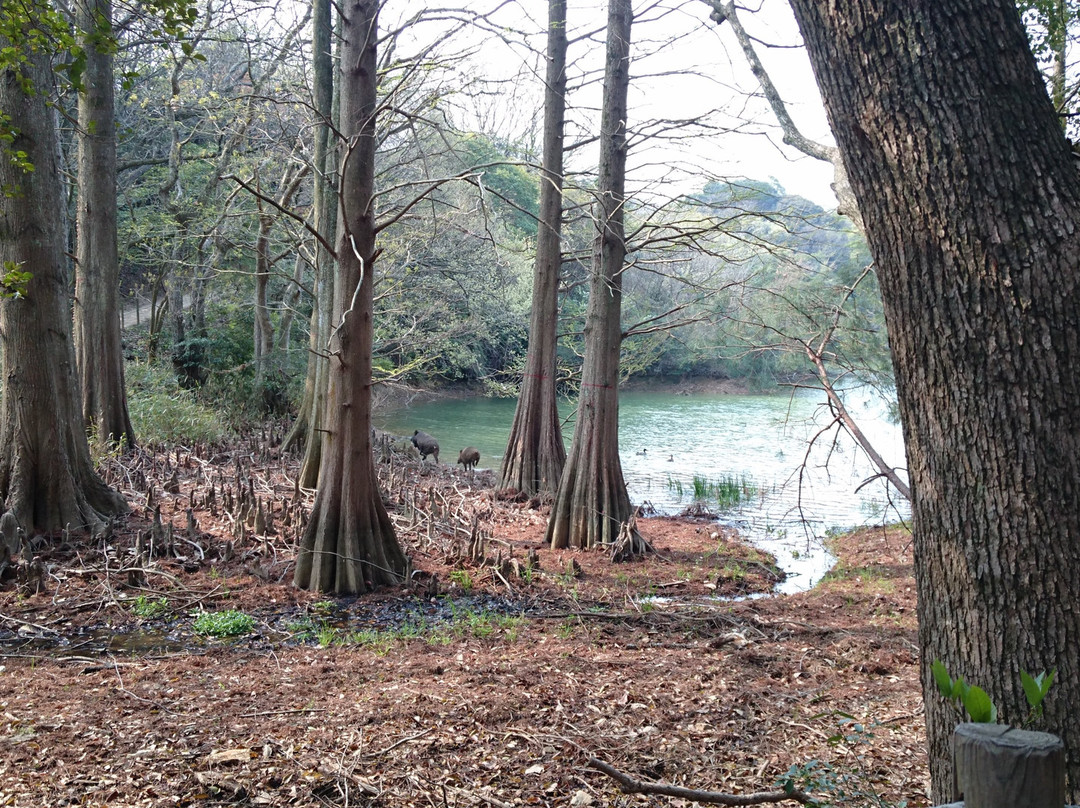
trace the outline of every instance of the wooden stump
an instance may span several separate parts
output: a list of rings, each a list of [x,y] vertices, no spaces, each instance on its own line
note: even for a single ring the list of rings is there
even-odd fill
[[[965,808],[1063,808],[1065,801],[1065,769],[1064,746],[1060,738],[1047,733],[1018,730],[1004,725],[965,723],[956,728],[953,738],[953,754],[954,788],[957,798],[963,795]]]

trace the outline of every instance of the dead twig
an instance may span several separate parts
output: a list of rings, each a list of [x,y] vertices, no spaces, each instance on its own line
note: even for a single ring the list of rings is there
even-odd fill
[[[366,753],[365,757],[376,757],[387,753],[400,746],[423,737],[434,731],[434,728],[428,728],[428,729],[410,736],[405,737],[392,744],[384,749],[372,752]]]
[[[616,781],[624,793],[634,793],[664,795],[706,803],[733,806],[742,806],[775,803],[791,800],[804,804],[811,802],[810,796],[799,790],[772,792],[763,792],[741,795],[702,791],[661,783],[636,780],[597,758],[590,758],[589,766],[606,774]]]

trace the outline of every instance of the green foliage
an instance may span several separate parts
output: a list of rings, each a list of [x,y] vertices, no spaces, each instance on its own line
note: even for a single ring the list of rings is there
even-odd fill
[[[339,631],[328,623],[323,623],[318,628],[316,632],[316,640],[319,646],[325,648],[333,644],[339,640]]]
[[[1016,5],[1025,23],[1030,46],[1042,72],[1051,98],[1070,137],[1075,139],[1080,132],[1075,122],[1077,85],[1075,74],[1066,66],[1064,70],[1059,70],[1059,61],[1066,63],[1075,44],[1077,27],[1080,22],[1080,3],[1075,0],[1017,0]]]
[[[219,414],[198,403],[192,391],[181,389],[174,375],[162,366],[136,362],[127,364],[125,371],[129,410],[134,431],[141,441],[148,444],[187,444],[199,442],[218,442],[226,436],[226,430]]]
[[[862,276],[871,259],[865,243],[848,221],[768,183],[750,180],[734,183],[709,182],[701,195],[665,210],[666,219],[643,210],[627,212],[650,217],[653,229],[671,228],[671,241],[678,245],[680,230],[696,227],[709,231],[709,238],[689,248],[676,246],[636,253],[638,263],[649,266],[649,272],[627,272],[624,278],[624,329],[641,322],[652,326],[674,319],[668,312],[675,312],[683,324],[676,330],[650,330],[623,343],[623,367],[630,374],[740,378],[755,386],[773,386],[777,381],[811,376],[814,368],[806,361],[806,342],[824,351],[835,371],[856,370],[862,379],[891,379],[891,366],[881,305],[874,275]],[[661,241],[651,230],[652,240]]]
[[[966,711],[971,721],[978,723],[996,723],[998,715],[997,708],[984,690],[979,687],[966,683],[962,677],[952,678],[944,664],[936,658],[931,665],[931,673],[938,691],[959,710]],[[1043,672],[1034,677],[1025,672],[1021,672],[1021,681],[1030,710],[1024,724],[1029,724],[1042,715],[1044,700],[1055,678],[1056,668],[1048,672]]]
[[[108,19],[99,15],[92,30],[76,31],[62,7],[45,0],[24,0],[20,2],[0,2],[0,73],[10,73],[28,96],[44,90],[35,87],[25,71],[35,54],[65,54],[67,61],[54,61],[54,69],[68,86],[80,92],[84,90],[83,79],[87,62],[87,47],[114,54],[118,46],[116,35]],[[157,16],[159,24],[153,34],[178,40],[184,48],[191,49],[191,44],[182,40],[198,16],[197,0],[144,0],[141,4],[143,11]],[[10,160],[23,171],[33,171],[26,152],[11,148],[17,133],[10,126],[10,117],[0,111],[0,159]],[[5,196],[14,193],[13,189],[4,188]]]
[[[935,660],[931,667],[932,676],[939,691],[948,700],[965,710],[972,721],[979,723],[995,723],[997,719],[997,709],[983,689],[967,684],[962,677],[951,678],[941,660]]]
[[[420,614],[414,614],[398,625],[388,628],[371,628],[349,631],[333,624],[324,618],[308,614],[291,623],[288,628],[294,639],[303,642],[313,642],[321,647],[354,645],[370,649],[380,656],[385,655],[398,643],[418,641],[433,645],[447,645],[464,638],[488,639],[499,637],[510,643],[517,642],[524,620],[519,616],[496,613],[447,600],[446,604],[450,612],[450,620],[429,618]],[[327,615],[336,608],[333,602],[327,601],[313,604],[310,609],[317,615]]]
[[[138,595],[132,608],[133,613],[140,618],[149,619],[161,617],[168,613],[169,609],[169,603],[167,598],[163,597],[156,600],[150,600],[144,595]]]
[[[80,65],[85,67],[85,56],[68,22],[58,8],[45,0],[27,0],[21,3],[6,2],[0,5],[0,71],[11,71],[28,94],[36,92],[37,88],[32,87],[23,71],[35,53],[71,53],[72,62],[56,65],[59,71],[66,74],[69,82],[76,87],[80,87],[81,73]]]
[[[21,270],[23,264],[12,261],[3,261],[3,274],[0,278],[0,297],[25,297],[27,290],[27,286],[32,279],[33,273]]]
[[[1026,672],[1021,671],[1021,681],[1028,702],[1031,709],[1033,718],[1041,718],[1043,711],[1043,703],[1055,678],[1056,668],[1048,672],[1043,672],[1034,677]]]
[[[193,626],[194,633],[221,638],[240,635],[250,633],[255,627],[255,619],[248,614],[235,610],[225,610],[217,612],[199,612],[194,621]]]
[[[455,569],[450,572],[449,577],[450,581],[458,585],[466,592],[472,591],[473,585],[473,581],[468,571],[463,569]]]
[[[495,212],[509,219],[512,226],[525,235],[535,236],[538,226],[539,184],[536,176],[514,160],[510,148],[505,145],[501,147],[481,134],[471,133],[463,136],[459,144],[459,158],[466,166],[475,167],[479,177],[478,181],[494,198],[491,203]]]
[[[829,806],[873,806],[877,808],[906,808],[906,799],[891,803],[880,793],[877,780],[880,775],[867,766],[866,756],[876,737],[875,731],[883,727],[875,722],[870,727],[843,711],[831,714],[839,717],[839,730],[828,738],[829,745],[843,749],[843,759],[850,762],[850,768],[841,771],[828,762],[816,760],[793,766],[776,783],[789,795],[798,789],[810,795],[812,799],[805,804],[812,808],[825,808]]]

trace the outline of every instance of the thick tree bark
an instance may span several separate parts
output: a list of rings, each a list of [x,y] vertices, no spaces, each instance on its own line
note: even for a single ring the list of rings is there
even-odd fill
[[[1071,802],[1080,794],[1080,729],[1072,709],[1080,702],[1080,378],[1080,180],[1011,0],[938,0],[910,3],[863,0],[792,0],[875,254],[890,334],[911,482],[923,676],[934,794],[937,803],[951,798],[948,741],[955,718],[936,693],[929,667],[939,657],[952,674],[988,690],[1005,722],[1020,723],[1028,713],[1018,674],[1057,667],[1058,678],[1046,703],[1045,728],[1063,737],[1067,749]]]
[[[365,592],[379,585],[400,583],[407,575],[409,563],[399,545],[378,490],[371,444],[371,406],[373,275],[376,253],[374,207],[375,131],[377,77],[377,15],[379,0],[349,0],[342,8],[343,27],[341,125],[347,148],[342,169],[338,256],[329,378],[319,487],[309,524],[303,537],[294,580],[298,587],[341,594]]]
[[[540,493],[554,495],[566,460],[566,454],[557,405],[556,364],[559,284],[561,264],[561,236],[567,40],[566,23],[566,0],[549,0],[548,58],[544,107],[544,130],[542,178],[540,192],[540,215],[533,278],[532,308],[525,373],[502,467],[500,485],[504,488],[515,488],[531,496]]]
[[[629,84],[630,38],[632,11],[630,0],[610,0],[609,9],[597,205],[598,233],[595,242],[585,332],[585,355],[574,435],[544,539],[554,548],[582,548],[614,544],[632,515],[618,451],[618,383],[621,330],[622,275],[625,256],[624,225],[627,97]],[[644,543],[632,528],[632,551],[644,549]]]
[[[16,134],[10,148],[26,153],[35,170],[27,173],[5,156],[0,162],[0,263],[32,274],[25,296],[0,299],[0,372],[4,382],[0,398],[0,492],[4,510],[12,511],[28,533],[70,529],[98,531],[108,517],[128,511],[123,498],[104,484],[93,471],[78,398],[64,250],[63,209],[54,120],[45,95],[53,79],[47,56],[31,52],[23,71],[34,89],[28,94],[12,71],[0,71],[0,108],[10,116],[9,126]],[[0,48],[9,44],[0,36]]]
[[[119,314],[119,261],[117,245],[116,160],[113,59],[108,49],[98,46],[103,37],[111,35],[111,0],[79,0],[75,7],[86,57],[84,87],[78,97],[78,157],[77,258],[75,277],[74,336],[82,396],[82,411],[87,427],[92,426],[100,446],[114,440],[130,448],[135,442],[127,404]]]

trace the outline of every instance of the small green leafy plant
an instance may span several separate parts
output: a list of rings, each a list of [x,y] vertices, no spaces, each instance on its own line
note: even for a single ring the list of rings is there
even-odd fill
[[[132,609],[135,615],[141,618],[148,619],[160,617],[167,613],[169,609],[169,604],[167,598],[163,597],[156,600],[150,600],[143,595],[139,595],[136,599]]]
[[[1043,703],[1055,678],[1056,669],[1052,669],[1048,672],[1043,672],[1034,677],[1026,672],[1021,671],[1021,680],[1024,691],[1031,710],[1029,720],[1041,718],[1043,714]]]
[[[473,587],[473,581],[468,571],[463,569],[458,569],[450,571],[449,579],[454,583],[461,587],[465,592],[471,591]]]
[[[255,621],[253,617],[237,610],[227,610],[218,612],[200,612],[196,617],[192,629],[198,634],[216,637],[230,637],[249,633],[254,629]]]
[[[839,730],[828,738],[828,745],[841,748],[844,752],[843,759],[851,765],[840,770],[827,761],[814,760],[793,766],[776,782],[789,796],[798,790],[813,797],[804,804],[811,808],[829,808],[833,806],[858,806],[862,808],[906,808],[907,800],[891,801],[882,792],[882,780],[880,774],[869,761],[870,752],[876,742],[875,731],[889,729],[875,721],[868,725],[849,714],[838,711],[815,716],[820,719],[829,716],[839,716]]]
[[[950,676],[944,664],[936,658],[931,666],[931,672],[939,692],[960,710],[964,710],[972,721],[978,723],[996,723],[998,715],[997,709],[986,692],[978,686],[968,685],[961,676],[954,679]],[[1025,672],[1021,672],[1021,680],[1025,694],[1031,710],[1024,724],[1029,724],[1042,715],[1043,703],[1055,677],[1056,669],[1047,672],[1043,672],[1034,677]]]

